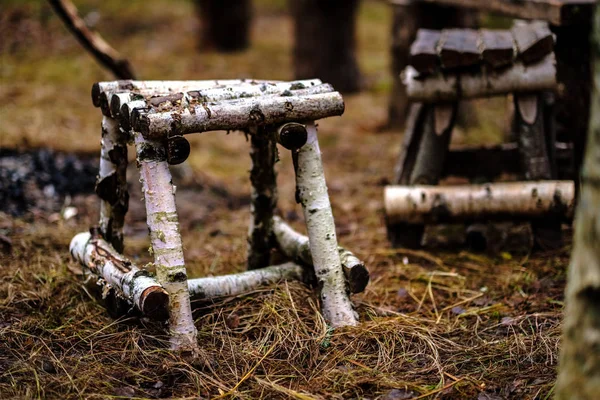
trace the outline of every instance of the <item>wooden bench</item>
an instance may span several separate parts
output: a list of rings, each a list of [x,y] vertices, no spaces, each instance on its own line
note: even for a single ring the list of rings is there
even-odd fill
[[[535,22],[527,24],[517,24],[512,30],[494,31],[490,30],[448,29],[440,31],[420,30],[410,52],[409,64],[403,76],[409,98],[416,103],[412,105],[403,144],[395,172],[394,186],[386,188],[385,201],[389,238],[394,246],[417,247],[421,244],[425,223],[448,222],[471,222],[478,219],[497,219],[511,215],[513,219],[530,218],[538,243],[546,247],[560,242],[561,222],[571,215],[557,204],[572,206],[574,188],[573,182],[554,182],[558,175],[556,165],[556,142],[554,136],[552,112],[553,93],[557,88],[553,35],[545,23]],[[463,165],[470,160],[448,155],[450,139],[455,122],[459,101],[463,99],[509,95],[514,96],[515,112],[513,126],[514,135],[517,139],[518,161],[520,175],[527,181],[536,181],[535,188],[540,200],[539,213],[534,213],[525,205],[521,211],[513,204],[526,203],[527,199],[523,191],[494,188],[495,183],[488,185],[489,198],[479,195],[483,189],[470,190],[463,188],[465,195],[458,201],[456,188],[450,187],[428,188],[449,173],[445,169],[462,171],[472,178],[481,175],[478,164]],[[494,208],[486,207],[493,198],[500,205]],[[553,202],[553,192],[561,200],[557,203]],[[542,200],[541,193],[547,194],[550,198]],[[496,149],[501,154],[511,149]],[[558,147],[564,149],[569,147],[561,143]],[[448,157],[453,160],[452,165],[447,162]],[[455,200],[466,204],[452,204]],[[507,198],[518,195],[522,198]],[[479,160],[471,157],[470,162]]]
[[[389,107],[389,123],[391,127],[405,127],[409,101],[405,86],[400,78],[400,74],[408,64],[409,46],[416,38],[417,30],[421,28],[440,30],[447,28],[475,28],[477,24],[476,14],[482,12],[526,20],[538,20],[548,22],[550,31],[556,36],[554,51],[556,57],[558,88],[554,107],[556,119],[556,135],[559,141],[572,144],[574,161],[573,171],[577,172],[573,177],[578,181],[578,174],[581,164],[588,128],[591,80],[590,61],[590,38],[593,10],[598,0],[406,0],[387,0],[392,6],[394,17],[391,52],[394,81]]]

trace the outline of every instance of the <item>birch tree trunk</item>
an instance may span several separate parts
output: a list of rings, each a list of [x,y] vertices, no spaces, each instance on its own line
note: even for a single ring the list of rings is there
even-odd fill
[[[127,160],[127,136],[120,131],[118,122],[111,118],[104,116],[102,120],[102,130],[101,153],[99,174],[95,190],[101,200],[100,221],[100,230],[102,235],[118,252],[122,252],[124,247],[123,240],[123,228],[125,215],[128,209],[129,197],[126,178]]]
[[[256,128],[251,136],[251,150],[252,168],[250,172],[250,178],[252,187],[251,200],[251,217],[248,236],[248,247],[247,268],[251,270],[263,268],[269,265],[272,245],[273,213],[277,203],[277,192],[275,164],[277,156],[276,143],[267,137],[266,128]]]
[[[600,79],[600,12],[596,9],[594,17],[594,28],[592,52],[594,59],[594,79],[590,125],[586,154],[582,175],[582,185],[575,223],[574,244],[568,276],[564,325],[558,377],[556,400],[587,400],[597,399],[600,392],[600,254],[598,250],[600,246],[600,239],[598,235],[600,218],[598,208],[600,201]]]
[[[294,29],[295,35],[294,62],[295,76],[300,79],[318,77],[331,84],[338,90],[346,93],[357,92],[360,88],[361,75],[355,54],[356,42],[355,36],[356,18],[360,0],[290,0],[289,2],[294,18],[295,25]]]
[[[192,315],[187,282],[187,277],[178,220],[175,203],[175,188],[172,183],[172,178],[166,158],[166,150],[163,144],[145,140],[138,132],[134,133],[140,177],[146,207],[147,221],[158,282],[169,292],[169,308],[170,316],[169,323],[172,349],[195,352],[198,346],[196,340],[197,332]]]
[[[317,281],[321,296],[322,310],[325,318],[334,328],[338,327],[358,324],[357,316],[352,307],[348,294],[348,290],[342,269],[335,230],[334,220],[328,195],[317,136],[317,132],[314,121],[306,124],[307,130],[307,143],[294,155],[296,161],[297,197],[303,208],[310,244],[310,248]]]
[[[201,21],[200,42],[200,48],[215,49],[218,51],[229,52],[245,50],[250,46],[250,34],[252,22],[252,0],[196,0],[198,12]]]

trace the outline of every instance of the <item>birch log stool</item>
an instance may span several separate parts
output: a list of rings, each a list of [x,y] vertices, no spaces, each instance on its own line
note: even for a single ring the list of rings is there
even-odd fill
[[[284,279],[312,280],[319,288],[323,316],[332,327],[355,325],[358,321],[349,298],[350,293],[363,291],[370,278],[365,265],[346,249],[338,246],[314,120],[343,114],[344,100],[330,85],[315,79],[292,82],[276,82],[245,80],[211,81],[120,81],[95,83],[92,89],[93,104],[103,110],[100,170],[96,190],[101,202],[99,228],[77,235],[71,242],[71,254],[84,266],[91,282],[103,286],[105,295],[112,293],[122,302],[153,319],[169,319],[172,348],[193,351],[196,347],[196,328],[192,317],[190,297],[205,299],[241,293],[261,285]],[[242,130],[250,134],[252,167],[250,177],[252,185],[247,272],[235,275],[188,280],[175,205],[175,189],[168,165],[182,163],[190,154],[190,145],[183,135],[214,130]],[[128,144],[135,144],[142,185],[156,276],[132,264],[123,254],[123,226],[128,204],[126,173]],[[277,142],[292,152],[297,183],[296,197],[303,209],[308,233],[307,237],[299,233],[273,214],[277,201],[276,173],[274,169]],[[271,249],[277,249],[290,259],[288,263],[269,267]]]
[[[410,50],[410,64],[404,72],[403,79],[412,105],[402,148],[395,171],[394,185],[385,189],[385,204],[389,238],[393,246],[417,247],[421,244],[426,223],[473,222],[495,219],[530,219],[537,244],[545,247],[559,245],[561,234],[561,223],[572,216],[574,185],[572,181],[556,181],[556,146],[553,128],[552,102],[553,92],[556,88],[556,73],[553,36],[546,23],[517,24],[512,30],[503,31],[450,29],[439,31],[421,29]],[[486,170],[502,168],[506,161],[503,149],[482,149],[481,157],[460,158],[448,150],[459,100],[513,94],[515,104],[514,135],[517,139],[520,174],[527,182],[505,184],[491,183],[484,186],[434,187],[443,176],[460,171],[470,176],[486,174]]]

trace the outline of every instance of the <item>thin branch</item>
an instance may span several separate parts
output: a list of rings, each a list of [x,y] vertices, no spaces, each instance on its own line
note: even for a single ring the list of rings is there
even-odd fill
[[[91,31],[79,14],[74,4],[69,0],[48,0],[50,4],[69,30],[73,34],[86,50],[88,50],[99,63],[111,71],[117,79],[135,79],[134,73],[128,61],[124,58],[101,37],[98,33]]]

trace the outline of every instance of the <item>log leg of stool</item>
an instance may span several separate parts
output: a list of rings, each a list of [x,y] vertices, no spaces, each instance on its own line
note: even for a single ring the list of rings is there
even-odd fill
[[[552,140],[553,135],[549,133],[545,123],[547,119],[544,112],[546,108],[544,94],[514,95],[515,103],[515,130],[517,135],[522,161],[525,180],[544,180],[553,179],[553,168],[548,149],[548,140]],[[556,248],[562,244],[561,219],[549,217],[531,222],[536,247],[544,248]]]
[[[169,292],[169,323],[172,349],[195,352],[197,348],[197,332],[192,315],[183,250],[175,202],[175,188],[172,183],[172,179],[167,160],[167,152],[165,146],[161,143],[145,140],[141,134],[134,132],[137,158],[145,203],[152,250],[156,269],[157,281]]]
[[[437,184],[442,175],[445,158],[448,151],[452,130],[455,122],[458,105],[457,103],[438,105],[413,105],[411,111],[404,142],[396,169],[395,183],[406,185],[422,184],[433,185]],[[388,237],[393,247],[402,247],[415,248],[420,247],[425,228],[421,223],[417,225],[401,223],[388,224]]]
[[[320,150],[317,138],[317,131],[314,122],[306,123],[307,135],[307,143],[294,153],[297,187],[296,197],[302,206],[307,227],[311,254],[317,280],[320,291],[323,316],[333,328],[358,324],[357,315],[353,309],[348,294],[349,290],[346,283],[341,264],[337,241],[333,216],[324,174]]]
[[[272,238],[273,230],[273,215],[277,202],[276,173],[274,167],[277,156],[276,143],[268,138],[262,127],[251,133],[251,150],[252,168],[250,172],[250,178],[252,187],[251,200],[251,218],[248,235],[247,269],[251,270],[265,267],[270,265],[270,255],[273,242]]]
[[[123,252],[123,228],[125,215],[128,209],[129,197],[126,178],[127,160],[127,135],[120,131],[118,122],[112,118],[104,116],[102,122],[102,133],[100,165],[98,178],[95,189],[97,195],[101,198],[100,221],[100,231],[105,240],[109,243],[119,252]]]

